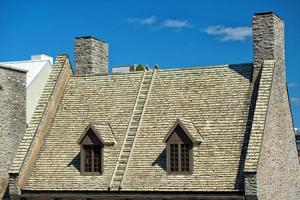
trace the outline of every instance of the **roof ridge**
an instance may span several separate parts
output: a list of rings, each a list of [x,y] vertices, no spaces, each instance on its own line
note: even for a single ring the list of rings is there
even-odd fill
[[[185,71],[210,69],[223,68],[227,68],[231,66],[241,66],[239,67],[247,66],[251,66],[254,64],[252,63],[239,63],[237,64],[228,64],[220,65],[202,66],[198,66],[184,67],[176,68],[160,69],[156,71],[160,72],[164,72],[179,71]],[[130,72],[123,72],[109,73],[105,73],[87,74],[72,74],[72,77],[85,77],[104,76],[110,76],[127,75],[138,74],[142,72],[143,71],[134,71]]]
[[[10,63],[23,63],[38,62],[48,62],[46,61],[50,62],[50,61],[46,59],[44,60],[26,60],[14,61],[10,61],[0,62],[0,64],[3,63],[5,64]]]
[[[160,68],[159,71],[181,71],[186,70],[203,69],[220,68],[225,68],[231,66],[246,66],[253,65],[253,63],[238,63],[236,64],[227,64],[213,65],[197,66],[190,66],[184,67],[172,68],[164,69]]]

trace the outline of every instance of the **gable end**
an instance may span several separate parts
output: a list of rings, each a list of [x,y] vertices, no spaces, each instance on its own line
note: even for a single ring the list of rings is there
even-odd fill
[[[176,129],[177,129],[178,125],[183,131],[190,141],[194,144],[199,144],[203,141],[201,136],[197,129],[194,125],[192,121],[188,120],[184,120],[184,119],[177,118],[176,122],[173,125],[168,132],[163,140],[164,143],[166,143],[173,134]]]
[[[116,142],[114,138],[110,127],[109,124],[105,126],[100,126],[100,127],[99,131],[94,124],[90,123],[89,124],[85,130],[79,138],[77,142],[79,144],[86,143],[91,142],[89,143],[97,142],[97,141],[103,145],[107,146],[111,146],[115,144],[116,144]]]

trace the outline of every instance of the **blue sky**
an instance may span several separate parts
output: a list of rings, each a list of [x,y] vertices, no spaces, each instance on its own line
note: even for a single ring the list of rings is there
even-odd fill
[[[267,0],[220,0],[216,1],[206,0],[198,1],[194,0],[154,0],[144,1],[140,0],[74,1],[51,0],[47,1],[28,0],[24,1],[8,0],[0,0],[0,61],[24,60],[29,59],[31,54],[46,53],[54,57],[61,53],[68,53],[73,63],[73,45],[75,36],[91,35],[108,42],[110,46],[110,66],[138,63],[151,65],[159,64],[160,68],[166,68],[252,62],[252,46],[251,35],[252,15],[257,12],[274,11],[285,21],[286,29],[286,57],[287,77],[289,85],[289,91],[295,127],[300,127],[300,68],[299,64],[300,52],[300,1],[296,0],[275,1]]]

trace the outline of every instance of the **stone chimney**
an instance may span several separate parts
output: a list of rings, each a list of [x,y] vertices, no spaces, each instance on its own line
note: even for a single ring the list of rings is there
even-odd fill
[[[108,73],[108,44],[105,42],[90,36],[86,36],[82,37],[76,37],[75,46],[75,61],[77,69],[77,74],[82,75],[87,74]]]
[[[285,70],[284,37],[284,23],[277,15],[272,12],[267,12],[263,13],[256,13],[253,17],[253,42],[254,64],[254,69],[255,69],[254,73],[258,73],[262,66],[263,60],[275,60],[276,66],[284,78],[285,81]]]

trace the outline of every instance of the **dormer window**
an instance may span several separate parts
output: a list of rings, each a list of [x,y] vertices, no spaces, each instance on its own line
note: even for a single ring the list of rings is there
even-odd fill
[[[193,156],[192,147],[193,147],[192,142],[186,135],[181,127],[179,125],[174,129],[173,133],[166,142],[167,146],[167,171],[170,173],[192,173],[192,165],[193,167],[192,161]]]
[[[191,174],[193,171],[193,146],[200,144],[202,140],[201,136],[197,130],[192,122],[188,120],[177,119],[175,123],[171,128],[164,140],[166,144],[166,153],[167,157],[166,161],[167,167],[167,173],[172,174]]]
[[[103,155],[104,146],[107,146],[112,145],[116,143],[112,133],[109,125],[103,125],[105,126],[92,124],[90,123],[85,130],[78,140],[78,144],[80,145],[80,170],[82,175],[99,175],[103,173],[104,163],[104,159]],[[98,131],[99,128],[101,132]]]
[[[82,163],[83,173],[100,174],[101,174],[102,170],[102,162],[101,160],[103,156],[102,155],[102,151],[103,145],[99,145],[89,144],[87,145],[82,145],[83,150],[82,151],[82,156],[84,160],[84,163]]]
[[[170,167],[169,172],[183,172],[183,173],[192,171],[190,162],[192,157],[192,145],[190,144],[174,144],[170,143],[169,149],[168,154],[169,152],[169,159]]]

